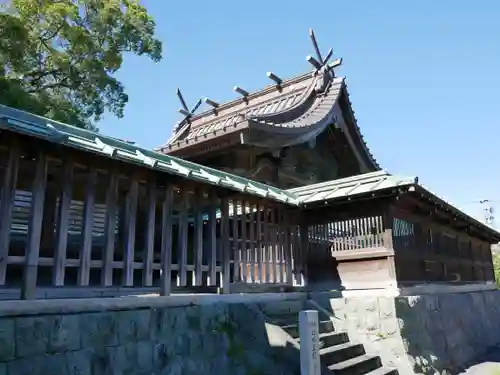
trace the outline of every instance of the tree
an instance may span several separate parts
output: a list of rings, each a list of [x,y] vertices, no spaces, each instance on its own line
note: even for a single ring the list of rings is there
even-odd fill
[[[128,99],[123,86],[113,75],[121,68],[124,53],[144,55],[156,62],[161,59],[162,44],[155,36],[155,23],[144,7],[139,4],[139,0],[11,0],[0,12],[0,103],[22,109],[81,127],[87,127],[99,120],[106,110],[121,118]]]
[[[500,287],[500,254],[495,252],[494,251],[492,255],[493,261],[493,265],[495,278],[497,285],[499,285]]]

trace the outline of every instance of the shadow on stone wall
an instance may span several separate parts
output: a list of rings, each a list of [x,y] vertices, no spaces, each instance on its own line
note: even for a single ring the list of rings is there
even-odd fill
[[[423,374],[455,374],[477,363],[489,349],[500,342],[500,293],[496,291],[412,296],[395,298],[395,308],[401,336],[405,350],[415,372]]]
[[[291,345],[271,346],[264,320],[242,304],[208,304],[203,305],[120,311],[109,311],[63,315],[49,315],[6,317],[0,319],[0,374],[19,375],[77,374],[86,375],[126,374],[133,375],[188,374],[211,375],[300,375],[300,357],[297,349]]]

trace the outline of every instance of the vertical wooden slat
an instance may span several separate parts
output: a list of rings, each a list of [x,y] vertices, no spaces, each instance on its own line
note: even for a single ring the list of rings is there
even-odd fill
[[[203,281],[203,275],[202,271],[203,261],[203,229],[204,195],[202,191],[198,191],[196,195],[195,201],[194,222],[194,259],[195,263],[193,285],[197,285],[201,286]]]
[[[256,237],[257,233],[256,223],[257,221],[256,216],[256,212],[254,212],[254,208],[259,208],[253,204],[249,204],[250,211],[249,215],[250,221],[250,247],[249,251],[250,261],[250,278],[252,283],[256,283],[256,265],[255,258],[256,260],[257,241]]]
[[[208,227],[209,247],[210,251],[209,260],[209,272],[207,281],[210,286],[216,285],[217,282],[216,275],[217,245],[217,223],[216,216],[217,202],[215,196],[211,192],[209,202],[210,200],[208,223],[209,229]]]
[[[277,221],[276,208],[272,208],[270,214],[270,221],[272,226],[270,236],[270,247],[271,251],[269,255],[270,255],[270,262],[272,266],[270,275],[271,277],[270,281],[274,283],[278,283],[279,281],[280,273],[278,269],[279,254],[278,249],[278,228]]]
[[[230,250],[229,227],[229,202],[227,199],[223,199],[221,205],[221,238],[222,270],[222,277],[223,283],[222,285],[224,293],[230,293],[229,287],[230,285]]]
[[[6,277],[7,263],[9,254],[10,242],[10,236],[12,217],[12,210],[17,182],[20,156],[20,150],[17,144],[12,144],[9,150],[9,155],[6,168],[4,174],[3,183],[0,196],[0,285],[4,285]]]
[[[256,247],[257,253],[257,260],[258,280],[259,284],[263,282],[263,259],[262,255],[263,251],[262,246],[263,248],[262,233],[262,222],[263,208],[261,204],[257,204],[257,209],[256,231],[257,241]]]
[[[283,256],[285,264],[285,271],[286,283],[290,285],[294,284],[293,283],[292,264],[292,241],[291,232],[290,221],[288,217],[284,211],[284,233],[285,235]]]
[[[172,218],[173,190],[171,186],[167,186],[165,190],[165,194],[162,206],[162,219],[161,242],[161,281],[160,294],[163,296],[168,296],[171,292],[171,279],[172,257],[172,226],[173,222]]]
[[[264,204],[262,213],[263,217],[263,236],[262,257],[262,261],[264,269],[264,283],[269,283],[271,280],[271,261],[272,257],[271,250],[271,244],[270,237],[272,222],[270,216],[270,211],[266,204],[265,206]]]
[[[105,286],[110,286],[113,282],[113,265],[115,245],[118,207],[117,196],[118,194],[119,176],[116,169],[113,169],[110,174],[106,196],[105,232],[105,244],[103,250],[103,269],[101,275],[101,284]]]
[[[240,281],[241,277],[239,271],[241,262],[240,241],[240,237],[238,227],[238,201],[234,198],[232,202],[233,204],[232,229],[233,232],[232,249],[233,269],[234,281]]]
[[[307,281],[308,271],[306,265],[309,257],[310,251],[308,244],[309,244],[308,231],[307,225],[303,224],[299,225],[300,237],[300,246],[299,250],[300,256],[300,262],[299,269],[301,272],[301,283],[302,285],[302,280],[304,277]]]
[[[95,201],[95,187],[97,175],[96,171],[94,169],[90,169],[87,175],[87,179],[85,193],[83,215],[82,236],[82,240],[80,250],[80,264],[78,270],[78,285],[83,286],[89,285],[90,266],[92,246],[92,235]]]
[[[187,286],[187,267],[188,245],[188,194],[187,189],[183,188],[181,191],[181,200],[179,216],[178,235],[178,246],[177,250],[179,255],[178,260],[179,273],[178,282],[179,286]]]
[[[27,238],[25,263],[23,275],[23,281],[21,291],[21,299],[32,299],[36,297],[36,288],[38,264],[43,215],[43,211],[47,180],[47,175],[48,163],[45,153],[39,153],[36,163],[36,172],[32,187],[32,197]]]
[[[283,213],[281,209],[276,209],[276,221],[275,230],[273,231],[275,239],[275,267],[274,265],[275,273],[275,282],[282,283],[285,281],[284,274],[284,258],[283,256],[284,242]]]
[[[143,286],[151,286],[153,283],[153,271],[154,255],[155,235],[156,213],[157,191],[156,180],[152,176],[148,183],[147,192],[148,195],[147,200],[147,214],[145,240],[145,254],[143,268]]]
[[[137,208],[137,203],[139,184],[137,176],[133,175],[131,180],[129,190],[126,199],[125,237],[124,266],[124,277],[123,284],[126,286],[133,286],[134,280],[134,269],[133,267],[135,251],[136,224]]]
[[[250,216],[247,213],[247,202],[242,200],[241,230],[241,252],[242,256],[241,261],[241,273],[242,281],[246,283],[248,280],[248,254],[247,231],[247,218]]]
[[[57,219],[56,236],[55,257],[53,273],[53,284],[56,286],[63,286],[64,284],[68,234],[69,220],[69,212],[72,197],[73,181],[73,164],[71,159],[66,158],[63,165],[58,210]]]

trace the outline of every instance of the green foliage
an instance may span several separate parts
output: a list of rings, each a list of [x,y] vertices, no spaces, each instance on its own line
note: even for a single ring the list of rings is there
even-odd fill
[[[79,126],[89,126],[92,121],[98,121],[106,110],[121,118],[128,99],[123,86],[113,75],[121,68],[124,53],[147,56],[155,62],[161,59],[162,44],[155,36],[155,23],[144,7],[136,0],[12,0],[0,8],[0,103],[29,111]]]
[[[500,287],[500,254],[498,253],[493,253],[492,255],[493,259],[493,263],[495,279],[498,286],[499,285]]]

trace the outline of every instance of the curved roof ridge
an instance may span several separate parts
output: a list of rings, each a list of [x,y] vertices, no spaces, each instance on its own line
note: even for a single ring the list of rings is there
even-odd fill
[[[360,142],[366,154],[370,159],[374,166],[380,170],[382,169],[380,165],[371,151],[366,142],[359,126],[357,122],[350,98],[349,92],[347,88],[347,82],[345,78],[343,81],[347,101],[349,105],[350,114],[351,114],[355,131],[361,142]]]
[[[314,70],[301,74],[282,81],[279,85],[273,84],[268,85],[261,89],[251,92],[246,98],[240,97],[234,99],[221,104],[216,108],[220,111],[224,111],[230,109],[230,108],[239,104],[245,99],[249,102],[267,94],[272,94],[270,93],[277,92],[279,96],[284,89],[294,85],[311,78],[314,73]],[[209,115],[213,114],[213,109],[211,108],[194,115],[189,119],[193,122],[198,120]],[[258,105],[259,103],[254,104]]]

